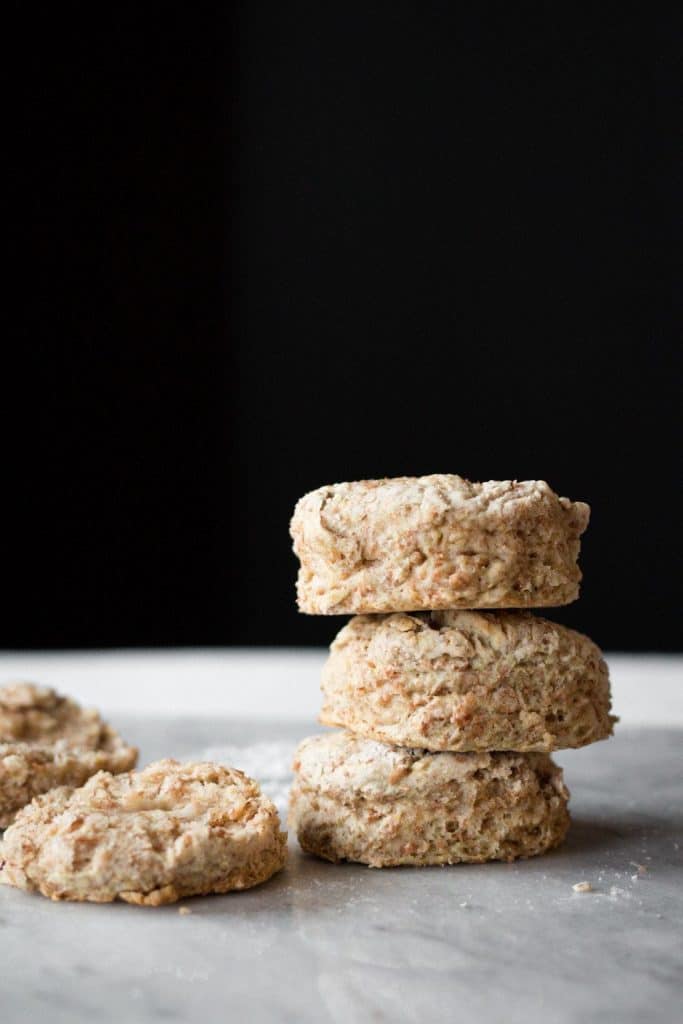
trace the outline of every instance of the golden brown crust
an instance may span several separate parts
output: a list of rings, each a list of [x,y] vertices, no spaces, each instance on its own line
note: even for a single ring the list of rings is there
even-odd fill
[[[85,709],[51,689],[17,681],[0,689],[0,828],[6,828],[12,821],[17,811],[38,795],[60,785],[79,786],[98,771],[123,772],[135,766],[138,751],[125,743],[94,709]]]
[[[569,795],[563,783],[561,771],[546,754],[486,753],[433,753],[387,746],[343,733],[306,739],[298,749],[294,764],[296,774],[290,802],[290,822],[304,850],[332,861],[350,860],[378,867],[405,865],[418,866],[515,859],[540,854],[561,843],[569,824],[567,805]]]
[[[285,865],[287,835],[281,831],[277,810],[253,781],[239,771],[210,763],[181,764],[171,759],[155,763],[138,772],[120,774],[98,773],[79,789],[62,787],[40,796],[21,811],[0,842],[0,882],[39,892],[51,899],[102,902],[119,899],[140,905],[157,906],[190,896],[247,888],[264,881]]]
[[[527,612],[454,611],[355,617],[338,633],[323,671],[322,688],[325,696],[320,719],[325,725],[342,726],[362,736],[394,744],[436,750],[469,751],[485,750],[546,751],[581,746],[610,736],[613,729],[608,668],[597,646],[584,635]]]
[[[473,484],[455,475],[437,474],[432,476],[351,482],[322,487],[304,496],[297,504],[291,524],[294,549],[301,563],[297,586],[300,611],[310,614],[374,613],[457,608],[501,608],[564,605],[576,599],[581,575],[577,565],[581,535],[588,523],[589,506],[558,497],[544,481],[494,481]]]

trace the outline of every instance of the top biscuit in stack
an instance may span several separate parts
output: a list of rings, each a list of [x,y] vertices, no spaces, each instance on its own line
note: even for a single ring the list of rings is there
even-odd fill
[[[423,610],[548,607],[568,604],[577,598],[581,576],[577,563],[581,535],[589,524],[590,506],[558,496],[544,481],[492,481],[473,484],[451,473],[426,476],[352,482],[321,487],[299,499],[291,524],[294,549],[301,562],[297,586],[299,609],[308,614],[364,614]]]

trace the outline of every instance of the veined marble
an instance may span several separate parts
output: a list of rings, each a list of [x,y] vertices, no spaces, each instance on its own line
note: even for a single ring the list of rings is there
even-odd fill
[[[614,740],[559,755],[572,796],[573,825],[566,846],[544,857],[518,863],[377,871],[354,865],[329,865],[301,855],[292,838],[289,869],[268,883],[248,892],[184,901],[191,914],[180,915],[177,906],[153,909],[123,905],[53,904],[43,898],[0,887],[0,1021],[15,1024],[41,1019],[72,1024],[131,1024],[160,1021],[217,1022],[412,1022],[469,1021],[544,1024],[572,1022],[671,1022],[679,1018],[683,997],[683,801],[682,796],[683,730],[618,729]],[[115,724],[141,751],[141,764],[163,755],[199,754],[211,748],[251,746],[249,770],[258,776],[253,759],[261,749],[270,783],[282,787],[281,751],[317,729],[314,724],[247,723],[216,719],[127,719],[121,715]],[[590,881],[593,892],[576,893],[573,884]]]

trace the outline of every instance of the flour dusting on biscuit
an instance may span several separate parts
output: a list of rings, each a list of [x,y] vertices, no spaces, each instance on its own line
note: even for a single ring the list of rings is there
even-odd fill
[[[299,747],[294,761],[295,777],[290,806],[290,824],[304,850],[331,861],[350,860],[376,867],[407,865],[420,866],[517,859],[542,854],[562,842],[569,824],[568,797],[560,769],[548,755],[539,753],[429,753],[423,750],[394,747],[343,732],[308,738]]]

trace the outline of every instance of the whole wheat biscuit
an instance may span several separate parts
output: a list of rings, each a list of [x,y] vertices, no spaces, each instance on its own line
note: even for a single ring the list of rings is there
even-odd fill
[[[391,747],[344,732],[308,738],[299,746],[294,763],[295,779],[290,802],[290,822],[303,849],[331,861],[350,860],[376,867],[404,865],[430,865],[515,859],[540,854],[561,843],[568,828],[567,793],[560,770],[547,754],[534,753],[430,753],[422,750]]]
[[[320,488],[299,499],[291,523],[294,550],[301,562],[297,585],[299,610],[311,614],[370,613],[458,608],[496,608],[564,605],[576,599],[581,575],[577,565],[581,536],[589,520],[589,506],[558,497],[544,481],[471,483],[455,475],[440,474],[415,478],[408,477],[337,484]]]
[[[9,825],[17,811],[37,795],[60,785],[80,785],[101,769],[115,773],[131,769],[137,761],[137,750],[127,745],[113,729],[103,721],[96,710],[82,708],[73,701],[48,688],[25,682],[15,682],[0,689],[0,829]]]
[[[35,891],[55,900],[106,902],[118,900],[155,907],[188,896],[248,888],[264,881],[284,866],[287,845],[274,804],[262,795],[258,786],[241,772],[211,763],[182,763],[164,759],[140,771],[121,774],[97,773],[82,788],[61,787],[39,797],[21,811],[0,842],[0,882]]]
[[[613,728],[608,670],[599,648],[585,636],[528,612],[484,612],[459,610],[354,617],[335,638],[321,678],[324,700],[320,720],[325,724],[345,727],[360,735],[388,743],[432,750],[473,751],[500,750],[545,751],[582,746],[609,736]]]

